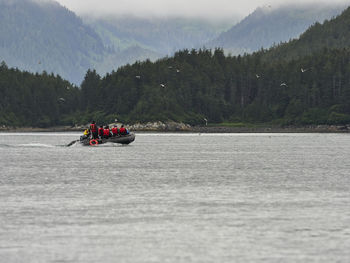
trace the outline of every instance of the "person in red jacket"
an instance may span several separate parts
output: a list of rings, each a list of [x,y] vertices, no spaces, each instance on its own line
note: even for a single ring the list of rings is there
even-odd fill
[[[123,124],[120,129],[120,134],[122,135],[126,135],[127,133],[127,131],[125,127],[124,126]]]
[[[90,124],[90,131],[93,139],[97,138],[97,127],[95,121],[91,121],[93,122]]]
[[[110,136],[110,131],[109,126],[105,126],[104,132],[104,136],[102,137],[106,138],[109,138]]]
[[[104,135],[104,129],[102,125],[101,125],[98,130],[98,135],[100,139],[102,139]]]
[[[118,130],[117,126],[114,126],[112,129],[113,138],[114,137],[118,135]]]

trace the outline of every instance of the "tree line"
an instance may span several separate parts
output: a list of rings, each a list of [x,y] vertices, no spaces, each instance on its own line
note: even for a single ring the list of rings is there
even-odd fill
[[[88,70],[80,87],[76,87],[57,75],[44,73],[34,74],[7,67],[4,61],[0,66],[0,125],[15,126],[44,126],[86,124],[93,119],[100,122],[109,122],[117,119],[126,123],[170,120],[194,124],[203,124],[205,119],[212,123],[233,122],[262,123],[271,123],[284,125],[333,124],[345,124],[350,122],[350,49],[324,49],[313,55],[288,61],[280,60],[267,61],[264,57],[267,51],[261,51],[251,55],[237,56],[225,56],[223,49],[180,50],[172,57],[162,59],[156,62],[144,61],[125,66],[102,77],[93,70]]]
[[[350,93],[350,49],[325,49],[313,55],[287,62],[282,60],[269,61],[264,58],[265,52],[263,51],[254,54],[234,57],[224,55],[223,50],[219,49],[211,50],[202,49],[178,51],[173,57],[160,60],[155,63],[145,61],[126,66],[101,78],[95,71],[88,71],[81,86],[82,98],[82,110],[86,112],[100,112],[107,116],[116,116],[128,122],[166,120],[181,121],[192,124],[201,124],[205,118],[214,123],[227,122],[234,122],[273,123],[285,125],[328,124],[341,124],[350,122],[350,109],[349,105]]]
[[[13,126],[23,126],[44,127],[65,124],[71,113],[79,110],[80,93],[79,89],[57,75],[49,74],[45,72],[41,74],[34,74],[16,69],[9,68],[3,61],[0,66],[0,125]]]

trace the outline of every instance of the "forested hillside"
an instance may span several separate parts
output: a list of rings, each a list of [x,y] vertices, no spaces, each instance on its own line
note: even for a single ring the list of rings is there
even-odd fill
[[[309,42],[311,52],[302,57],[286,62],[283,52],[277,53],[276,49],[258,52],[252,55],[233,57],[225,57],[221,49],[216,49],[213,53],[209,50],[178,51],[173,57],[164,59],[154,63],[148,61],[124,67],[102,78],[90,72],[82,85],[83,97],[86,102],[89,98],[95,101],[95,106],[84,110],[103,112],[107,115],[115,115],[131,122],[136,121],[161,120],[169,119],[194,123],[202,123],[204,117],[212,122],[230,121],[235,122],[273,122],[281,124],[333,124],[350,122],[350,77],[349,48],[340,37],[335,38],[329,29],[329,24],[336,25],[338,36],[348,35],[350,8],[338,17],[322,25],[316,25],[301,37],[300,43],[304,43],[303,36],[313,34],[313,42]],[[328,41],[339,42],[340,49],[326,49]],[[293,41],[283,46],[292,50],[299,42]],[[312,47],[313,43],[324,46],[322,50]],[[274,56],[275,60],[269,60],[266,56]],[[91,75],[95,82],[90,82]]]
[[[242,57],[225,57],[222,50],[211,51],[207,50],[177,52],[173,58],[165,59],[155,63],[144,62],[124,67],[102,78],[94,71],[88,71],[82,85],[81,90],[72,87],[60,78],[49,75],[34,75],[7,68],[2,64],[0,75],[1,85],[0,120],[0,125],[15,125],[48,126],[52,125],[86,123],[92,119],[102,122],[112,121],[116,118],[125,122],[169,120],[186,122],[192,124],[202,124],[204,117],[213,123],[228,122],[274,123],[283,125],[292,124],[342,124],[350,122],[350,49],[342,50],[325,50],[315,55],[287,63],[267,63],[261,58],[262,54],[249,55]]]
[[[317,23],[311,27],[297,39],[288,43],[284,43],[273,48],[267,52],[265,58],[270,60],[274,59],[278,60],[282,59],[286,60],[290,60],[312,54],[325,48],[334,49],[341,49],[350,47],[350,8],[347,8],[337,19],[327,20],[322,24]]]
[[[102,77],[94,69],[87,72],[80,89],[73,88],[59,77],[45,74],[35,75],[8,68],[3,64],[1,68],[0,81],[0,93],[5,94],[1,99],[1,111],[0,125],[11,125],[24,122],[33,125],[75,124],[80,123],[84,124],[93,119],[99,122],[108,122],[117,119],[127,123],[164,120],[181,121],[192,124],[202,124],[205,118],[211,123],[230,122],[270,123],[284,125],[331,124],[350,124],[350,48],[343,36],[347,36],[350,25],[350,8],[338,17],[321,25],[316,25],[306,32],[300,39],[269,50],[263,50],[250,55],[232,57],[224,55],[223,49],[208,50],[206,49],[177,51],[173,57],[168,57],[155,62],[147,61],[127,65]],[[296,56],[286,60],[287,52],[309,43],[305,56]],[[304,40],[310,36],[309,42]],[[331,47],[326,43],[334,43]]]
[[[309,57],[287,63],[283,62],[267,63],[262,58],[263,53],[239,57],[225,57],[222,50],[211,51],[207,50],[177,52],[173,58],[161,60],[156,63],[144,62],[124,67],[116,72],[101,78],[94,72],[88,73],[82,87],[84,106],[83,111],[102,112],[107,116],[116,117],[128,122],[143,121],[169,120],[182,121],[194,124],[203,123],[204,118],[216,123],[225,121],[234,122],[272,122],[280,124],[337,124],[350,122],[350,50],[345,50],[324,50]]]
[[[58,76],[50,75],[46,73],[40,74],[34,74],[27,72],[23,72],[16,69],[11,69],[3,62],[0,66],[0,125],[17,126],[24,126],[45,127],[70,123],[70,116],[80,108],[80,90],[72,85],[67,81]],[[66,120],[68,117],[69,121]]]
[[[330,3],[320,3],[316,5],[304,4],[287,4],[276,7],[272,5],[261,7],[257,9],[239,23],[227,31],[222,33],[218,38],[208,43],[206,47],[222,47],[227,53],[236,54],[242,54],[246,52],[250,53],[258,50],[262,48],[269,48],[275,44],[288,41],[291,39],[296,38],[317,21],[322,23],[325,19],[329,19],[340,14],[345,9],[345,5]]]

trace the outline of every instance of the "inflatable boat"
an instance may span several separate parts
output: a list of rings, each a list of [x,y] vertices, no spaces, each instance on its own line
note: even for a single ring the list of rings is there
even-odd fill
[[[79,142],[85,146],[96,146],[101,144],[110,143],[129,144],[135,140],[135,134],[131,132],[131,133],[124,135],[120,135],[114,136],[107,138],[96,139],[86,138],[81,137]]]

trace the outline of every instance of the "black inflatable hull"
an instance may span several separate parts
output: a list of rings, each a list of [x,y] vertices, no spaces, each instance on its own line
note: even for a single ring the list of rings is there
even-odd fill
[[[106,138],[98,139],[92,140],[94,139],[89,139],[89,138],[81,140],[80,143],[81,143],[85,146],[96,146],[100,144],[110,143],[129,144],[135,140],[135,134],[133,133],[128,133],[130,134]]]

